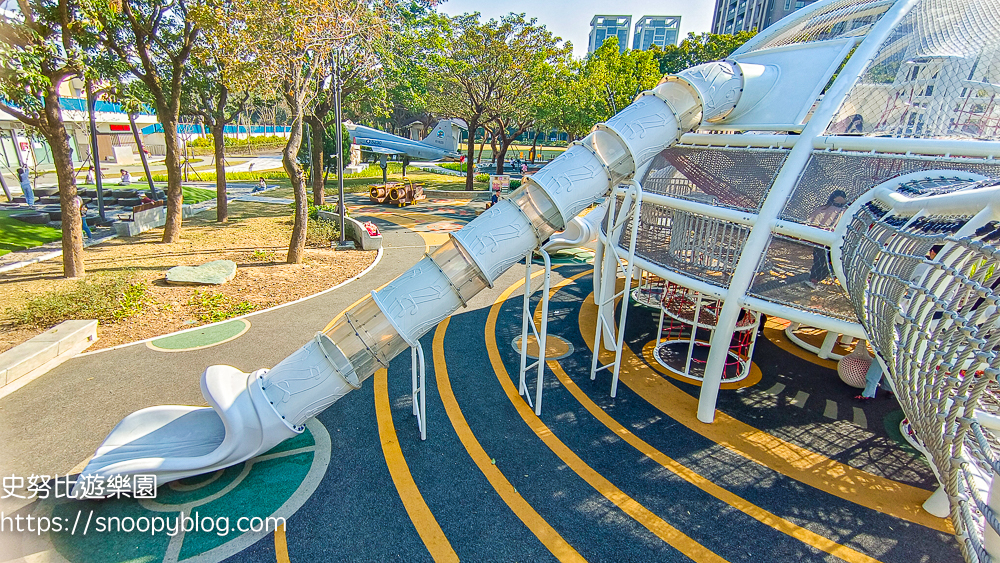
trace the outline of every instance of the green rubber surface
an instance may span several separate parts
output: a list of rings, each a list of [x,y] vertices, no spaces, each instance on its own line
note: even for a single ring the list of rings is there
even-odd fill
[[[242,318],[232,321],[165,337],[153,340],[149,343],[152,348],[174,351],[194,349],[218,344],[234,338],[240,335],[249,328],[250,323]]]

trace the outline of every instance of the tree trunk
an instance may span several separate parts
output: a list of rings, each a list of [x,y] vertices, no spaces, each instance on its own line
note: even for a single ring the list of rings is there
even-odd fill
[[[183,199],[181,162],[180,158],[181,150],[177,130],[177,119],[167,112],[157,112],[164,130],[164,136],[166,152],[165,161],[168,180],[167,197],[167,209],[162,242],[167,243],[177,242],[180,237],[182,218],[182,207]]]
[[[480,147],[478,153],[477,162],[481,160],[482,156],[482,152],[483,152],[487,137],[490,133],[484,130],[484,138],[480,143]],[[472,143],[474,147],[474,140],[473,138]]]
[[[304,254],[308,215],[307,206],[307,198],[305,180],[303,171],[296,158],[301,144],[303,133],[303,112],[301,106],[290,103],[291,108],[295,115],[287,142],[283,152],[283,166],[290,179],[294,191],[295,209],[293,228],[286,263],[297,264],[302,262]]]
[[[469,142],[467,146],[466,173],[466,191],[472,191],[475,173],[475,167],[473,157],[475,150],[475,144],[474,137],[478,124],[477,118],[474,118],[468,122],[469,128]],[[480,156],[482,150],[480,148]]]
[[[324,169],[324,136],[325,131],[322,120],[316,117],[309,117],[308,121],[310,125],[312,140],[312,174],[313,204],[318,206],[324,204],[325,195],[324,190],[325,177],[321,173]]]
[[[83,255],[82,222],[80,207],[76,205],[77,191],[75,180],[75,171],[72,164],[72,152],[68,134],[62,119],[57,91],[53,90],[45,93],[44,121],[46,125],[42,130],[51,149],[59,188],[62,223],[62,244],[64,276],[68,278],[76,278],[85,275]]]
[[[534,165],[537,154],[537,147],[538,139],[541,133],[538,131],[536,131],[534,136],[533,143],[530,153],[530,163]]]
[[[492,156],[492,160],[495,167],[497,166],[497,154],[496,135],[490,134],[490,141]]]
[[[225,174],[225,156],[224,133],[224,122],[217,115],[211,124],[210,129],[213,138],[216,170],[217,212],[217,222],[224,223],[228,221],[227,185]]]

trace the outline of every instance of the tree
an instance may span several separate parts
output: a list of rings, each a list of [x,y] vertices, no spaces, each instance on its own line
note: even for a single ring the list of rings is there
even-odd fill
[[[508,14],[500,19],[481,23],[479,12],[455,17],[442,23],[441,48],[431,59],[432,86],[429,106],[436,114],[460,117],[466,121],[470,132],[467,155],[466,189],[471,191],[475,172],[473,164],[474,149],[471,140],[479,127],[492,127],[493,138],[506,137],[506,148],[516,135],[523,133],[522,124],[532,122],[529,97],[534,88],[523,88],[534,79],[544,63],[551,62],[566,52],[568,45],[559,46],[560,41],[534,19],[526,19],[524,14]]]
[[[0,14],[0,98],[0,109],[38,131],[48,143],[51,149],[59,187],[62,227],[63,273],[66,278],[84,276],[81,211],[76,203],[77,193],[70,141],[62,116],[59,98],[59,90],[64,81],[87,72],[85,51],[93,45],[94,35],[86,23],[96,13],[84,11],[86,3],[78,3],[67,0],[19,0],[20,17]]]
[[[227,3],[195,6],[191,15],[199,24],[202,30],[192,54],[192,64],[185,69],[185,83],[182,95],[182,106],[185,114],[200,116],[211,132],[214,144],[216,175],[216,206],[218,222],[226,222],[228,218],[227,185],[225,174],[225,151],[224,134],[226,125],[236,120],[246,108],[256,68],[256,60],[247,57],[241,46],[253,39],[247,35],[245,25],[233,25],[239,15],[232,12],[234,5]]]
[[[584,136],[597,121],[596,100],[582,75],[583,61],[569,59],[561,62],[554,67],[550,80],[543,83],[537,111],[536,140],[545,127],[567,132],[571,141]]]
[[[338,51],[336,64],[326,70],[334,72],[316,80],[317,90],[311,109],[305,116],[305,122],[310,125],[312,151],[311,160],[314,172],[312,175],[313,205],[323,205],[325,197],[324,190],[325,176],[318,172],[326,170],[324,162],[327,153],[324,148],[327,143],[326,135],[332,131],[334,135],[328,139],[335,144],[336,138],[334,125],[336,117],[334,89],[339,78],[341,86],[340,96],[343,114],[344,101],[357,92],[364,92],[370,95],[376,93],[377,88],[370,88],[371,83],[375,82],[381,68],[381,60],[377,47],[369,38],[352,37],[347,39]],[[350,141],[345,145],[349,149]]]
[[[724,59],[754,36],[757,30],[739,32],[735,34],[717,34],[703,33],[697,36],[692,32],[678,45],[669,45],[661,50],[657,49],[653,51],[658,61],[660,72],[664,74],[674,74],[696,65]]]
[[[627,50],[623,53],[619,51],[617,37],[611,37],[586,60],[581,75],[591,96],[590,106],[594,108],[591,123],[605,121],[629,105],[639,93],[656,85],[662,75],[652,52],[640,50]]]
[[[553,80],[556,63],[570,56],[572,47],[568,42],[560,45],[561,39],[552,35],[544,26],[537,26],[534,19],[525,21],[522,15],[510,15],[515,27],[521,30],[506,43],[500,63],[509,81],[500,93],[492,121],[495,138],[499,145],[494,155],[497,165],[497,174],[503,174],[505,155],[514,140],[528,130],[535,122],[546,91],[546,84]]]
[[[336,50],[361,33],[370,33],[378,26],[368,5],[359,0],[236,0],[235,12],[241,14],[252,36],[259,38],[253,44],[253,56],[262,62],[262,75],[278,88],[288,106],[291,120],[291,129],[283,154],[283,166],[291,181],[295,200],[295,213],[291,238],[286,261],[290,263],[301,263],[303,259],[308,216],[305,180],[303,170],[296,157],[302,141],[305,113],[317,91],[315,81],[327,76]]]
[[[180,113],[184,71],[200,31],[199,25],[191,16],[189,8],[192,0],[114,0],[121,5],[120,11],[99,11],[97,17],[101,30],[99,38],[106,57],[104,63],[108,68],[116,68],[133,75],[142,82],[164,130],[166,154],[165,161],[168,180],[166,221],[164,227],[163,242],[176,242],[180,236],[182,216],[182,195],[181,150],[177,129]]]

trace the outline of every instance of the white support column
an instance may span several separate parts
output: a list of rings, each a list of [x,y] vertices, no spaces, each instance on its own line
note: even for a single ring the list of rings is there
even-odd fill
[[[705,377],[700,392],[697,418],[708,424],[714,421],[715,410],[730,341],[741,307],[740,298],[745,295],[751,283],[759,261],[765,251],[780,212],[796,184],[812,153],[814,139],[822,135],[834,114],[872,58],[892,31],[918,0],[897,0],[893,6],[884,14],[854,52],[813,114],[788,156],[761,207],[758,219],[745,242],[738,264],[733,274],[711,343],[711,347],[705,370]]]

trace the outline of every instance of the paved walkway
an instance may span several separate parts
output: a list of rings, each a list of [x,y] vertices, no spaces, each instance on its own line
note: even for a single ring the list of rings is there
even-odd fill
[[[420,441],[411,404],[410,358],[402,356],[313,421],[302,436],[245,465],[161,487],[156,502],[125,499],[96,502],[33,502],[19,512],[80,521],[197,514],[202,528],[175,535],[119,532],[0,535],[0,552],[74,561],[180,561],[200,555],[205,561],[584,561],[756,561],[947,562],[961,560],[947,523],[918,509],[934,481],[930,471],[894,431],[902,412],[888,396],[862,404],[868,423],[862,427],[849,414],[829,418],[824,401],[847,405],[856,390],[843,386],[827,366],[792,352],[775,336],[759,339],[754,359],[761,374],[721,394],[718,420],[709,426],[695,420],[696,386],[662,373],[645,353],[656,332],[656,312],[632,306],[618,397],[610,399],[608,374],[589,379],[595,315],[589,265],[572,263],[558,267],[553,280],[550,332],[563,340],[565,357],[548,362],[540,417],[518,395],[518,355],[511,343],[520,331],[522,268],[515,267],[421,340],[427,362],[427,441]],[[61,474],[79,467],[119,419],[139,408],[162,404],[203,404],[197,378],[209,364],[229,364],[246,371],[275,364],[304,343],[346,307],[402,272],[476,212],[473,207],[432,202],[402,209],[350,205],[356,217],[364,210],[384,231],[385,256],[369,274],[334,291],[303,302],[249,317],[250,327],[225,343],[197,350],[169,351],[138,345],[80,356],[0,401],[0,475]],[[264,518],[274,515],[288,518],[282,527],[244,533],[233,531],[239,518]],[[227,525],[227,534],[204,530],[206,516],[213,526]]]

